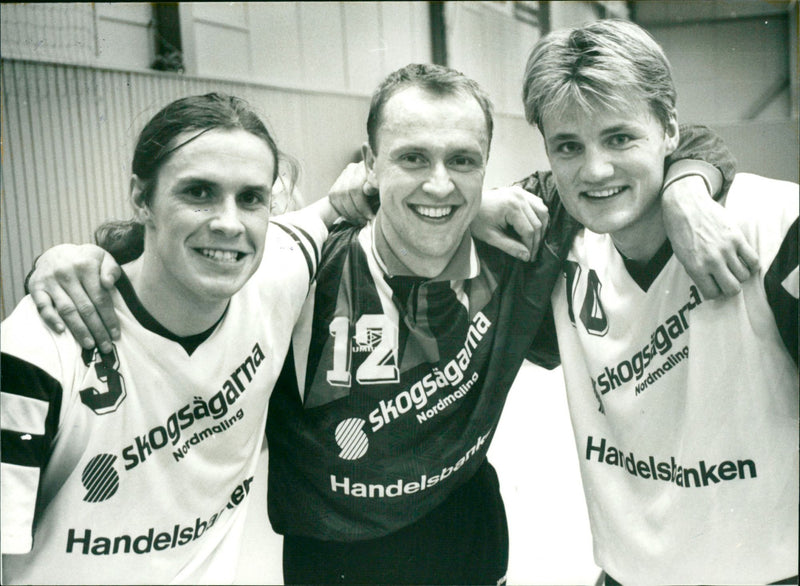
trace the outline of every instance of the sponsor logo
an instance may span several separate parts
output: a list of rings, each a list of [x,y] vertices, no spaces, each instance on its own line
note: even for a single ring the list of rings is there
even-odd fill
[[[447,409],[468,394],[479,379],[479,373],[468,374],[473,353],[493,323],[482,312],[478,312],[473,318],[467,332],[465,343],[455,356],[440,368],[436,366],[431,368],[430,372],[409,387],[397,393],[394,397],[378,400],[378,406],[369,413],[368,420],[371,425],[369,432],[374,433],[410,412],[414,412],[419,424],[424,423]],[[365,456],[369,447],[369,438],[364,426],[368,424],[363,418],[349,418],[339,422],[334,431],[334,438],[340,450],[339,457],[346,460],[355,460]],[[454,389],[449,393],[436,399],[430,398],[442,389]]]
[[[150,527],[137,534],[125,533],[114,536],[101,535],[90,529],[82,529],[69,528],[67,532],[65,550],[67,554],[102,556],[126,554],[146,554],[157,551],[172,549],[190,544],[204,535],[213,527],[226,510],[232,510],[238,506],[249,493],[253,477],[248,477],[236,487],[223,508],[206,519],[197,518],[185,525],[175,524],[169,529]]]
[[[593,457],[600,463],[617,467],[638,478],[669,482],[684,488],[705,487],[727,481],[751,479],[757,477],[756,465],[754,461],[749,459],[732,461],[727,460],[714,464],[710,464],[701,459],[695,467],[678,464],[673,456],[668,461],[656,461],[652,455],[645,459],[638,459],[632,451],[626,455],[623,451],[607,444],[606,439],[602,437],[597,444],[592,436],[588,436],[586,444],[585,459],[591,461]]]
[[[111,454],[99,454],[91,459],[83,471],[81,477],[81,481],[87,492],[83,499],[84,501],[93,503],[105,501],[113,496],[117,491],[119,487],[119,474],[114,467],[117,457]]]
[[[168,446],[172,448],[172,456],[175,462],[180,462],[197,445],[226,431],[244,419],[244,409],[232,410],[246,389],[265,358],[260,346],[256,343],[251,352],[225,381],[220,389],[207,400],[196,395],[192,402],[188,403],[168,416],[162,424],[156,425],[143,434],[136,436],[131,443],[123,448],[121,455],[125,473],[146,462],[156,452]],[[119,456],[111,454],[98,454],[87,463],[80,479],[87,491],[83,501],[94,503],[107,500],[116,494],[120,486],[121,479],[115,465]],[[192,426],[212,423],[197,431],[188,431]]]
[[[424,491],[449,478],[460,469],[479,451],[483,449],[491,433],[491,430],[484,435],[479,436],[475,444],[456,462],[450,466],[446,466],[437,473],[430,476],[423,474],[412,479],[399,478],[395,481],[386,484],[376,483],[366,483],[356,482],[346,476],[339,478],[335,475],[330,474],[330,484],[331,492],[343,494],[347,496],[361,498],[392,498]]]
[[[605,366],[602,371],[591,378],[594,393],[599,403],[599,410],[604,413],[602,396],[633,380],[640,383],[647,373],[652,361],[669,353],[676,342],[690,327],[687,314],[703,303],[699,290],[692,284],[689,290],[689,299],[687,303],[661,323],[650,335],[648,343],[629,358],[613,365]],[[636,385],[635,391],[637,395],[688,356],[689,348],[685,347],[669,356],[654,372],[650,372],[643,383]]]
[[[337,444],[341,449],[339,457],[346,460],[355,460],[360,458],[366,454],[369,444],[369,440],[362,427],[367,423],[363,419],[359,418],[349,418],[339,423],[336,428],[335,433],[335,439]]]
[[[229,416],[231,409],[247,389],[247,384],[252,381],[255,374],[264,359],[264,354],[257,343],[250,354],[224,382],[220,390],[206,400],[199,396],[170,415],[163,424],[155,426],[146,433],[136,437],[132,443],[123,449],[122,453],[126,470],[130,470],[144,462],[156,451],[170,445],[177,446],[185,436],[185,430],[209,418],[215,421],[215,425],[210,426],[186,439],[173,453],[174,460],[180,461],[193,446],[216,434],[226,430],[243,418],[244,414],[241,409]]]
[[[454,358],[447,362],[442,368],[434,367],[422,378],[390,399],[380,401],[377,408],[370,412],[369,417],[373,433],[398,419],[413,408],[418,412],[423,410],[429,403],[429,398],[443,388],[457,388],[451,397],[451,402],[464,396],[477,380],[479,374],[475,373],[465,381],[466,372],[470,365],[473,353],[493,323],[480,311],[473,317],[467,332],[465,343]],[[437,414],[439,410],[428,410],[422,418],[418,417],[420,423]]]

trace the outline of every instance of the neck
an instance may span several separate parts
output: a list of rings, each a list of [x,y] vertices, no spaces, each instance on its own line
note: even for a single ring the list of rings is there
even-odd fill
[[[376,216],[374,227],[375,246],[379,255],[392,275],[400,275],[433,278],[442,273],[450,261],[451,257],[442,259],[429,257],[423,258],[418,257],[402,246],[398,248],[392,245],[386,237],[379,212]]]
[[[657,253],[667,238],[662,218],[660,205],[654,207],[642,218],[633,225],[610,234],[615,246],[620,253],[627,258],[639,262],[647,262]]]
[[[124,265],[124,269],[143,307],[165,328],[177,336],[188,336],[201,333],[212,327],[224,313],[228,300],[201,300],[191,292],[180,290],[165,283],[154,262],[144,254],[133,262]]]

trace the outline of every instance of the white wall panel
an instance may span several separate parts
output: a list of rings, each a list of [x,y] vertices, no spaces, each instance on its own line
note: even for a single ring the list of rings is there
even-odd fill
[[[446,14],[449,62],[451,66],[478,81],[490,95],[498,112],[518,115],[522,114],[520,91],[525,63],[528,53],[539,36],[538,28],[514,18],[509,10],[499,10],[483,3],[455,2],[448,5]]]
[[[559,1],[550,3],[551,8],[550,19],[551,30],[578,26],[592,22],[598,19],[595,9],[594,3],[589,1]]]
[[[210,23],[232,27],[247,28],[247,13],[248,5],[253,3],[243,2],[192,2],[192,8],[193,16],[197,19]]]
[[[311,88],[342,91],[346,89],[346,64],[342,41],[343,29],[341,4],[336,2],[299,3],[300,37],[303,41],[303,49],[304,85]]]
[[[235,79],[244,80],[249,77],[252,69],[250,58],[249,34],[248,30],[223,27],[205,22],[196,22],[194,42],[196,65],[196,74],[201,76],[218,77],[222,79]]]
[[[296,87],[300,85],[304,79],[302,67],[303,59],[302,41],[300,37],[299,10],[297,3],[291,2],[263,2],[249,7],[250,41],[251,61],[253,65],[252,73],[255,79],[271,84],[286,84]]]
[[[96,55],[96,44],[94,14],[91,3],[3,3],[0,25],[0,51],[4,58],[26,59],[85,64],[94,63]]]
[[[264,83],[271,85],[315,91],[329,91],[368,96],[388,73],[410,62],[431,62],[428,4],[420,2],[251,2],[230,4],[231,14],[242,15],[233,19],[224,9],[229,5],[216,2],[210,10],[205,3],[184,3],[181,7],[184,26],[183,36],[187,70],[192,74]]]
[[[402,2],[382,2],[378,4],[380,8],[381,47],[383,58],[383,74],[385,75],[411,62],[423,63],[431,61],[430,32],[428,12],[426,3]]]
[[[141,69],[148,69],[153,62],[155,54],[154,43],[148,26],[114,20],[105,21],[98,19],[97,36],[97,65],[105,67],[115,67]]]
[[[342,36],[346,57],[347,70],[346,83],[346,89],[363,94],[370,94],[385,76],[383,64],[385,47],[381,37],[382,31],[379,4],[374,2],[345,2],[343,6],[343,14],[344,32]],[[391,27],[393,22],[385,25]]]

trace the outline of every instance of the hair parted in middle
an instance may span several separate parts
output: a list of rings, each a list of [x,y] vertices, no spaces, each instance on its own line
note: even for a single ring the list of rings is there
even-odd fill
[[[471,96],[477,101],[485,116],[487,128],[488,145],[491,144],[493,129],[493,106],[490,98],[478,83],[454,69],[440,65],[412,63],[390,73],[373,93],[367,121],[367,132],[369,145],[373,152],[377,153],[377,134],[382,121],[383,109],[390,98],[400,91],[410,87],[417,87],[434,95],[445,96],[460,94]]]
[[[281,162],[288,168],[292,185],[297,175],[297,167],[293,160],[279,150],[272,135],[251,105],[243,99],[222,93],[213,92],[203,95],[189,96],[175,100],[164,107],[149,120],[139,135],[132,160],[132,173],[143,183],[142,200],[149,205],[155,190],[159,172],[174,152],[211,130],[243,130],[263,140],[273,155],[273,184],[278,176],[278,167]],[[121,265],[143,254],[145,226],[133,220],[127,221],[110,221],[103,224],[95,231],[95,242],[111,253]],[[185,137],[186,132],[194,132],[191,136]],[[177,142],[178,137],[183,137],[182,142]]]
[[[631,102],[638,99],[646,102],[665,129],[675,113],[677,97],[669,62],[661,47],[647,31],[632,22],[615,19],[605,19],[584,26],[552,32],[538,41],[528,59],[523,80],[523,99],[526,121],[542,130],[542,120],[546,115],[560,116],[566,108],[574,105],[590,113],[599,107],[623,112],[630,107]]]

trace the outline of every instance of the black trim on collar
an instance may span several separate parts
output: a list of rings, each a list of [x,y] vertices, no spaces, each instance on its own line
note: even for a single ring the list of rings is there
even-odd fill
[[[122,275],[117,282],[116,286],[126,304],[136,320],[146,329],[160,336],[175,342],[182,346],[189,356],[204,342],[209,338],[227,312],[227,306],[221,317],[208,329],[200,333],[187,336],[177,336],[162,325],[148,312],[139,299],[130,281],[123,270]]]
[[[630,276],[639,286],[643,291],[647,292],[649,288],[658,276],[674,253],[668,238],[650,260],[643,262],[633,260],[628,258],[620,252],[625,266]]]

